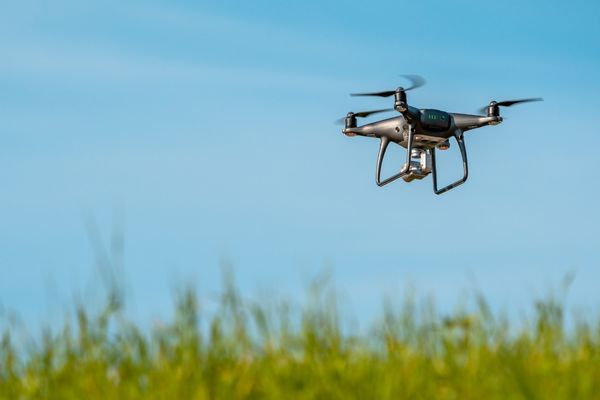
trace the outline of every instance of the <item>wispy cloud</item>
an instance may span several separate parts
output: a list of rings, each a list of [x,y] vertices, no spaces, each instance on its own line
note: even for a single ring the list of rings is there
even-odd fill
[[[299,88],[309,86],[320,88],[347,87],[348,81],[322,72],[311,73],[288,67],[283,63],[271,65],[250,65],[244,61],[244,57],[235,57],[240,49],[251,54],[261,52],[276,58],[286,52],[299,58],[320,57],[334,52],[335,44],[327,44],[320,38],[275,27],[209,14],[199,11],[183,10],[167,6],[139,5],[119,7],[120,14],[115,17],[123,20],[121,25],[129,24],[133,27],[130,32],[111,32],[111,26],[103,26],[101,15],[86,27],[83,19],[71,15],[74,25],[58,29],[49,27],[44,15],[32,14],[30,20],[14,33],[10,40],[0,38],[0,47],[5,56],[0,61],[0,71],[5,79],[13,77],[52,79],[88,79],[139,82],[149,81],[186,82],[219,82],[238,86],[247,83],[285,88]],[[163,38],[164,43],[153,45],[137,43],[137,35],[149,35],[147,42]],[[218,58],[204,51],[204,46],[215,46],[220,48]],[[31,38],[30,30],[36,31]]]
[[[86,48],[54,43],[42,45],[21,44],[12,48],[4,47],[4,51],[11,55],[0,62],[0,72],[5,76],[30,77],[52,79],[92,79],[139,82],[157,80],[175,82],[213,82],[217,81],[233,85],[237,85],[250,82],[256,85],[265,85],[286,88],[294,88],[310,86],[319,88],[338,88],[347,87],[347,81],[329,76],[259,68],[241,67],[213,64],[207,62],[185,61],[121,51],[114,48]]]

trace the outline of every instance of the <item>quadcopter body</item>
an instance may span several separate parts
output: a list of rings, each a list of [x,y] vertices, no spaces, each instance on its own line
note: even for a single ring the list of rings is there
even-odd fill
[[[503,121],[498,108],[525,102],[543,100],[538,98],[505,101],[499,102],[493,101],[481,110],[487,115],[478,115],[447,112],[435,109],[418,109],[407,104],[406,91],[424,85],[424,79],[415,75],[404,75],[414,83],[408,88],[399,87],[393,91],[353,94],[353,96],[372,96],[385,97],[394,96],[394,108],[354,113],[350,112],[343,120],[344,126],[343,133],[348,136],[362,136],[380,138],[380,146],[376,164],[376,185],[383,186],[400,178],[408,182],[417,179],[422,179],[431,173],[433,177],[433,188],[435,193],[439,195],[464,183],[468,177],[468,164],[464,138],[464,133],[470,130],[490,125],[497,125]],[[449,149],[452,137],[456,140],[461,154],[463,166],[463,177],[447,186],[441,188],[437,188],[436,160],[435,162],[436,149],[443,150]],[[398,173],[382,180],[381,169],[387,148],[390,143],[395,143],[407,149],[407,159]],[[401,115],[363,125],[357,127],[357,119],[377,113],[396,110]]]

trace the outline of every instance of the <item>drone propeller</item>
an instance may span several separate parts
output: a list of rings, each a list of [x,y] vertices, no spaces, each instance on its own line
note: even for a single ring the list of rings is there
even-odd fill
[[[353,117],[364,118],[374,114],[385,112],[394,111],[394,109],[379,109],[377,110],[365,111],[359,112],[353,113],[355,112],[351,112],[345,117],[337,120],[336,123],[340,124],[344,124],[345,120],[349,117]]]
[[[408,91],[423,86],[426,82],[424,78],[418,75],[400,75],[405,78],[411,82],[411,86],[404,88],[399,88],[403,91]],[[350,96],[366,96],[387,97],[391,96],[396,93],[396,89],[391,91],[387,91],[368,93],[354,93]]]
[[[529,98],[525,99],[511,100],[497,102],[495,101],[490,102],[490,104],[478,110],[478,112],[482,113],[486,113],[491,116],[498,116],[499,112],[499,107],[509,107],[513,105],[522,103],[540,101],[544,100],[541,98]]]

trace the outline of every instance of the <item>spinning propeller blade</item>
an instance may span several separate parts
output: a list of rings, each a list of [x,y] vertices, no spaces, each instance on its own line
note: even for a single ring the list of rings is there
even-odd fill
[[[427,82],[424,78],[419,75],[410,74],[406,75],[400,75],[405,78],[411,82],[411,86],[406,88],[402,88],[403,91],[408,91],[422,86]],[[387,97],[391,96],[395,94],[396,90],[388,91],[366,93],[354,93],[350,96],[370,96],[383,97]]]
[[[369,111],[365,111],[361,112],[353,113],[356,117],[363,118],[367,117],[373,114],[385,112],[394,111],[394,109],[390,108],[386,109],[381,109]]]
[[[396,110],[390,108],[386,109],[382,109],[367,111],[352,113],[348,113],[356,117],[360,118],[364,118],[374,114],[385,112],[394,111]],[[336,123],[341,124],[345,123],[344,122],[346,117],[337,120]]]
[[[493,105],[505,107],[509,107],[513,105],[522,103],[539,101],[543,101],[543,98],[526,98],[528,99],[523,99],[511,100],[496,102],[491,102],[490,105]],[[480,113],[486,113],[487,109],[490,106],[486,106],[481,108],[477,111]]]
[[[411,90],[424,86],[426,82],[426,80],[422,77],[418,75],[414,74],[408,74],[404,75],[400,75],[405,78],[411,82],[412,86],[408,87],[409,88],[404,88],[405,91]]]
[[[394,91],[372,92],[374,93],[355,93],[349,94],[352,96],[370,96],[383,97],[387,97],[391,96],[395,93],[395,89]]]

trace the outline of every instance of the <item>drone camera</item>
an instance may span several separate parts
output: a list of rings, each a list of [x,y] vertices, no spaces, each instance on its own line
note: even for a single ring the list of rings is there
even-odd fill
[[[432,172],[432,159],[430,151],[416,148],[411,151],[410,164],[407,174],[402,177],[404,181],[409,182],[416,179],[421,179],[425,178],[428,174]],[[406,168],[406,164],[404,164],[403,169]]]

